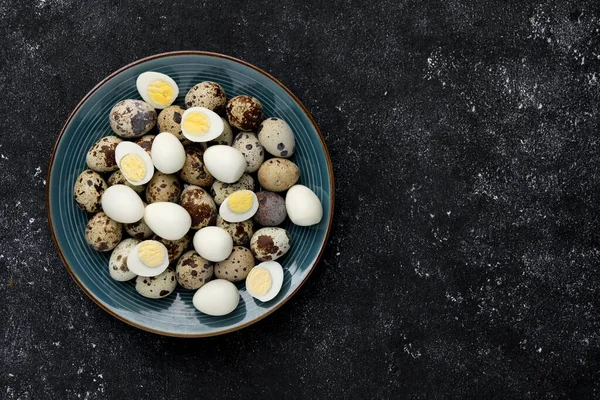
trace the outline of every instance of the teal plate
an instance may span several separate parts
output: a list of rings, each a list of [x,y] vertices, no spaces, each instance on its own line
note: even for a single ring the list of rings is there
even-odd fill
[[[269,74],[250,64],[224,55],[192,51],[159,54],[137,61],[111,74],[88,93],[71,114],[59,135],[49,163],[47,193],[47,207],[50,229],[59,254],[69,273],[89,297],[110,314],[136,327],[159,334],[182,337],[201,337],[227,333],[247,326],[265,317],[283,305],[300,287],[314,269],[324,249],[331,226],[334,203],[334,189],[332,165],[324,140],[313,118],[297,98],[284,86]],[[297,150],[294,160],[301,170],[300,182],[313,190],[321,200],[325,213],[320,224],[310,227],[287,226],[293,239],[291,249],[281,261],[285,271],[283,288],[276,298],[263,304],[249,296],[243,284],[238,285],[240,292],[240,303],[236,310],[227,316],[213,317],[198,312],[192,305],[193,291],[178,287],[175,293],[163,299],[151,300],[140,296],[135,290],[134,281],[122,283],[111,279],[108,272],[109,254],[94,251],[85,243],[84,232],[89,216],[78,208],[73,199],[72,189],[77,175],[86,168],[85,157],[88,149],[101,137],[112,134],[108,119],[109,111],[116,102],[130,98],[140,98],[134,82],[140,73],[151,70],[165,73],[176,81],[180,89],[180,94],[175,104],[183,105],[185,94],[196,83],[207,80],[219,82],[226,91],[228,98],[246,93],[261,100],[267,117],[278,117],[287,121],[296,135]]]

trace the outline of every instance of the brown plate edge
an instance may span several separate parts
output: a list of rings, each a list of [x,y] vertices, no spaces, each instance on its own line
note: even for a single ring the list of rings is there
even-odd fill
[[[130,325],[142,330],[165,336],[185,338],[193,338],[217,336],[233,332],[249,326],[261,320],[280,308],[292,297],[308,279],[323,255],[331,232],[333,220],[335,199],[335,190],[333,168],[329,152],[322,134],[316,122],[311,114],[301,101],[284,85],[277,79],[265,71],[245,61],[229,56],[212,52],[189,50],[191,51],[177,51],[161,53],[146,57],[133,62],[122,67],[109,75],[92,88],[75,107],[63,125],[60,131],[52,150],[46,175],[46,207],[48,222],[52,239],[62,262],[70,275],[87,296],[105,311],[114,317]],[[275,307],[256,318],[246,323],[233,328],[217,332],[204,334],[176,334],[146,327],[131,321],[107,308],[90,292],[74,274],[60,247],[55,233],[50,210],[50,179],[57,147],[67,127],[76,113],[92,94],[108,81],[127,69],[144,62],[160,58],[181,55],[198,55],[222,58],[244,65],[264,75],[283,89],[301,108],[317,132],[325,153],[330,180],[330,216],[324,241],[315,261],[311,266],[306,276],[291,293],[287,296]]]

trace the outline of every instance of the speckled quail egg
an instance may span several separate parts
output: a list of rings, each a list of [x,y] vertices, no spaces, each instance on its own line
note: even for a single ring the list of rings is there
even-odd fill
[[[182,116],[181,129],[185,138],[193,142],[207,142],[215,139],[223,133],[224,126],[221,117],[213,111],[203,107],[193,107],[187,109]]]
[[[169,202],[178,203],[181,196],[182,186],[176,175],[172,174],[163,174],[162,172],[156,171],[154,175],[147,185],[146,190],[146,198],[148,203],[165,202]]]
[[[240,190],[229,195],[221,205],[219,209],[219,214],[225,221],[233,223],[247,220],[253,217],[259,207],[257,198],[254,192],[247,190]]]
[[[128,254],[141,242],[139,240],[132,238],[127,238],[119,243],[112,252],[109,261],[109,273],[112,279],[122,282],[131,280],[137,276],[134,272],[130,271],[127,265]]]
[[[190,89],[185,98],[185,103],[188,108],[193,107],[203,107],[213,111],[219,114],[224,111],[226,103],[226,95],[224,90],[217,82],[205,81],[195,85]]]
[[[282,267],[277,261],[267,261],[259,264],[251,270],[246,279],[246,289],[251,296],[263,302],[269,301],[276,297],[282,288],[284,275]]]
[[[246,160],[240,151],[229,146],[221,145],[216,145],[208,148],[204,153],[204,163],[210,174],[216,179],[226,183],[233,183],[239,180],[244,173],[246,165]]]
[[[151,179],[154,173],[154,166],[151,158],[142,147],[134,143],[125,141],[118,144],[115,150],[115,158],[120,170],[127,181],[132,185],[144,185]]]
[[[237,287],[232,283],[226,280],[221,279],[217,279],[209,282],[196,291],[192,299],[194,307],[199,311],[208,315],[217,316],[227,315],[235,310],[239,303],[239,293]]]
[[[279,192],[287,190],[297,182],[300,176],[300,170],[294,163],[289,160],[280,158],[273,158],[264,162],[258,170],[258,179],[261,186],[268,191]]]
[[[144,297],[154,299],[163,298],[171,294],[175,290],[177,283],[175,276],[175,271],[168,267],[162,274],[152,277],[148,277],[138,276],[136,280],[136,291]]]
[[[243,281],[251,270],[255,265],[255,260],[253,255],[249,249],[241,246],[235,246],[232,251],[232,252],[228,258],[215,264],[214,269],[215,277],[221,279],[225,279],[232,282],[236,282]]]
[[[214,224],[217,216],[217,208],[212,198],[207,191],[197,186],[190,185],[182,192],[180,204],[190,215],[192,219],[191,229],[199,229]]]
[[[288,231],[282,228],[269,227],[259,229],[255,232],[250,241],[250,248],[257,259],[261,261],[273,261],[281,257],[287,253],[290,248],[291,237]]]
[[[151,155],[151,150],[153,142],[156,137],[157,136],[152,134],[148,134],[142,136],[135,141],[136,145],[137,144],[145,150],[148,154],[149,155]]]
[[[198,289],[201,287],[211,279],[213,275],[213,265],[208,261],[203,258],[195,251],[191,250],[182,255],[177,262],[176,271],[176,277],[179,284],[186,289]]]
[[[257,211],[253,218],[255,222],[265,227],[281,225],[285,219],[287,215],[285,201],[283,197],[276,193],[265,191],[261,191],[256,194],[258,200],[259,206]]]
[[[179,172],[179,177],[188,184],[206,187],[212,185],[215,180],[206,167],[203,160],[203,151],[197,147],[191,146],[185,146],[186,158],[184,165]]]
[[[259,100],[253,97],[245,95],[241,95],[233,98],[226,104],[226,111],[229,122],[231,126],[237,128],[242,131],[256,131],[256,130],[263,119],[263,107]]]
[[[111,172],[117,170],[118,166],[115,157],[115,150],[118,144],[123,140],[115,136],[108,136],[100,139],[91,147],[86,156],[86,163],[89,169],[98,172]]]
[[[166,132],[161,132],[154,140],[151,152],[151,158],[156,169],[165,174],[171,174],[179,171],[184,165],[186,157],[185,149],[179,140],[173,134]]]
[[[77,178],[74,185],[74,198],[80,209],[91,213],[100,211],[101,207],[101,196],[107,188],[107,184],[99,174],[89,169],[82,172]]]
[[[141,136],[149,132],[156,125],[157,115],[155,109],[149,104],[140,100],[133,100],[129,99],[118,102],[112,109],[109,116],[110,124],[113,131],[118,135],[124,138],[132,138]]]
[[[171,105],[175,100],[179,93],[179,88],[173,79],[167,75],[152,71],[148,71],[139,75],[136,81],[136,86],[139,93],[145,102],[157,109],[163,109]]]
[[[153,240],[159,241],[161,243],[166,247],[168,253],[169,263],[172,263],[178,259],[188,248],[191,240],[189,236],[185,234],[181,239],[175,240],[167,240],[158,236],[154,236]]]
[[[169,240],[178,240],[185,236],[191,226],[191,217],[184,208],[177,204],[169,202],[158,202],[146,206],[144,213],[144,221],[154,233],[163,238]]]
[[[321,221],[323,214],[323,207],[318,197],[312,190],[305,186],[301,185],[293,185],[288,191],[286,195],[285,202],[286,209],[291,221],[298,226],[308,226],[317,224]]]
[[[254,232],[254,225],[252,220],[248,220],[234,223],[230,223],[224,220],[221,216],[217,216],[216,226],[222,228],[228,232],[232,237],[234,245],[243,246],[247,246]]]
[[[181,120],[185,109],[179,106],[175,105],[171,105],[160,112],[157,119],[158,128],[159,132],[168,132],[176,136],[179,140],[183,140],[185,138],[181,130]]]
[[[160,242],[153,240],[145,240],[136,245],[129,254],[127,261],[127,266],[129,270],[139,276],[150,277],[160,275],[169,266],[169,261],[167,248]]]
[[[217,145],[225,145],[229,146],[232,145],[234,137],[232,129],[228,122],[225,118],[221,118],[223,122],[224,126],[223,131],[219,136],[212,140],[204,143],[202,143],[204,149],[210,146]]]
[[[113,250],[119,243],[122,237],[122,225],[119,223],[111,219],[103,212],[99,212],[92,216],[92,217],[87,224],[85,234],[86,242],[94,249],[101,252]]]
[[[102,196],[101,202],[103,211],[112,219],[120,223],[131,223],[139,221],[144,216],[144,205],[140,197],[134,190],[127,186],[123,185],[113,185],[107,189]]]
[[[143,185],[133,185],[128,182],[120,170],[116,170],[109,177],[107,182],[109,187],[119,184],[122,184],[131,188],[137,193],[139,194],[144,192],[147,186]]]
[[[143,218],[136,222],[124,224],[124,228],[127,234],[128,234],[133,238],[140,240],[145,240],[151,238],[154,234],[150,228],[146,225]],[[144,208],[148,205],[143,201]]]
[[[237,182],[233,183],[227,183],[219,181],[215,181],[212,185],[211,190],[211,194],[213,197],[216,204],[218,205],[222,204],[225,199],[231,194],[236,191],[241,190],[249,190],[254,191],[255,185],[254,179],[251,175],[247,174],[243,174]]]
[[[262,122],[258,129],[258,139],[267,152],[268,152],[276,157],[281,157],[285,158],[290,157],[295,153],[295,140],[294,135],[290,127],[284,120],[277,118],[268,118]]]
[[[244,157],[246,162],[245,172],[250,173],[257,171],[264,161],[264,151],[255,134],[248,132],[240,132],[235,139],[232,147],[240,151]]]
[[[233,248],[233,242],[231,236],[224,229],[212,226],[201,228],[196,232],[193,239],[194,248],[198,254],[207,260],[217,262],[224,260],[229,256]]]

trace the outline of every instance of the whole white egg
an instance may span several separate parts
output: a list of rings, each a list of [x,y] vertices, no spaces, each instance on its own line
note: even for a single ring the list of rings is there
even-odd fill
[[[314,192],[306,186],[297,184],[291,187],[286,194],[285,202],[287,214],[292,222],[299,226],[308,226],[317,224],[321,221],[323,214],[323,210],[321,202]]]
[[[193,239],[194,248],[199,255],[209,261],[218,262],[225,260],[231,253],[233,249],[233,240],[230,234],[222,228],[213,226],[205,227],[197,231]]]
[[[193,297],[193,304],[196,309],[201,312],[213,316],[222,316],[230,313],[237,308],[239,301],[239,293],[235,284],[223,279],[216,279],[204,284],[201,288],[197,290]]]
[[[133,223],[141,220],[144,215],[144,205],[138,194],[131,188],[125,185],[118,184],[108,187],[104,192],[101,199],[102,208],[108,217],[119,223]]]
[[[246,161],[242,153],[238,150],[232,147],[224,145],[215,145],[208,148],[204,153],[204,163],[210,174],[220,181],[227,183],[233,183],[239,180],[244,173],[246,165]]]
[[[126,141],[124,141],[119,143],[115,149],[115,158],[120,170],[127,181],[135,186],[143,185],[150,181],[154,173],[154,166],[151,158],[148,154],[142,147],[135,143]]]
[[[185,150],[179,139],[169,132],[162,132],[154,138],[151,149],[151,158],[156,169],[165,174],[171,174],[180,170],[184,165],[186,158]]]
[[[175,81],[167,75],[158,72],[148,71],[139,75],[136,81],[136,87],[142,98],[148,104],[157,109],[163,109],[171,105],[177,97],[179,93],[179,88]]]
[[[177,204],[169,202],[156,202],[146,206],[143,217],[144,221],[153,232],[162,238],[168,240],[179,240],[189,231],[192,221],[190,215],[184,208]]]

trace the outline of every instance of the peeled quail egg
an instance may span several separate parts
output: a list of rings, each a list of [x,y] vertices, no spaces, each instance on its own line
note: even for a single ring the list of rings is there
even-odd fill
[[[199,255],[209,261],[218,262],[225,260],[231,253],[233,249],[233,241],[231,235],[222,228],[211,226],[198,230],[194,236],[193,243],[194,248]]]
[[[266,302],[271,300],[278,294],[282,287],[284,278],[282,266],[277,261],[265,261],[252,268],[246,279],[246,289],[251,296],[263,302]]]
[[[159,275],[166,270],[169,264],[168,253],[167,249],[164,244],[154,240],[145,240],[134,247],[129,254],[127,258],[127,268],[132,272],[140,276],[147,277],[151,277]]]
[[[179,93],[179,88],[173,79],[166,75],[158,72],[148,71],[139,75],[136,82],[137,89],[144,101],[157,109],[163,109],[171,105],[177,97]]]
[[[216,279],[204,284],[201,288],[197,290],[192,299],[194,307],[199,311],[212,316],[222,316],[230,313],[237,308],[239,301],[239,293],[235,284],[223,279]]]
[[[255,193],[249,190],[240,190],[229,195],[221,205],[219,211],[222,218],[226,221],[232,223],[244,221],[252,218],[257,211],[259,206],[257,197]]]
[[[115,150],[115,159],[124,177],[130,184],[138,186],[146,184],[152,177],[154,173],[154,166],[151,158],[145,150],[140,146],[134,143],[125,141],[118,144]]]
[[[177,204],[169,202],[158,202],[147,205],[143,214],[144,221],[153,232],[159,236],[167,240],[179,240],[189,231],[192,221],[190,215],[184,208]]]
[[[144,205],[138,194],[128,186],[118,184],[108,187],[104,192],[101,199],[102,208],[105,214],[115,221],[121,223],[133,223],[141,220],[144,215]]]
[[[224,127],[223,121],[219,115],[209,109],[202,107],[193,107],[186,110],[182,116],[181,127],[183,135],[189,140],[193,142],[207,142],[216,138],[222,134]]]
[[[244,173],[246,166],[246,160],[240,151],[232,147],[223,145],[215,145],[208,148],[204,153],[204,163],[210,174],[218,180],[227,183],[233,183],[239,180]]]
[[[295,225],[302,226],[308,226],[317,224],[321,221],[323,214],[323,207],[317,195],[310,189],[303,185],[298,184],[291,187],[286,194],[285,203],[287,213],[290,219]]]
[[[151,159],[156,169],[165,174],[171,174],[177,172],[183,167],[186,158],[185,149],[177,137],[168,132],[163,132],[156,136],[152,144],[151,153]]]

